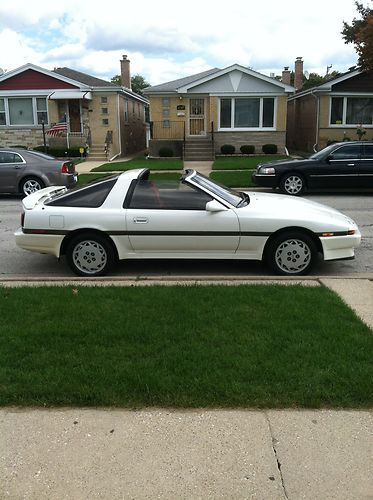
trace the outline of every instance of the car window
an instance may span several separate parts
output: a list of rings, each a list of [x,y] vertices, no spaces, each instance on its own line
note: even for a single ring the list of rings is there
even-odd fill
[[[19,154],[11,152],[6,152],[2,151],[4,152],[0,152],[0,163],[21,163],[24,161],[23,160]]]
[[[128,209],[147,209],[170,210],[205,210],[207,202],[211,201],[212,197],[202,191],[180,183],[176,183],[165,188],[153,181],[145,180],[140,180],[136,185],[128,205]]]
[[[28,154],[33,157],[38,158],[42,158],[48,160],[55,160],[56,158],[52,156],[45,153],[40,152],[36,151],[28,151]]]
[[[360,152],[361,150],[360,145],[345,145],[347,146],[342,146],[331,153],[331,158],[336,160],[351,159],[356,159],[360,158]]]
[[[51,206],[75,207],[90,208],[96,208],[102,205],[116,182],[117,178],[101,182],[63,194],[44,204]]]
[[[363,148],[363,153],[362,157],[366,159],[373,159],[373,145],[364,145]]]

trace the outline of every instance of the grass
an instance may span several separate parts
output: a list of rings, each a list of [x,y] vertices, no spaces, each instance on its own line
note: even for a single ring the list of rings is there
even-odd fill
[[[210,173],[209,177],[214,180],[228,187],[236,188],[237,187],[244,187],[242,188],[254,187],[256,186],[253,182],[251,178],[252,171],[245,170],[247,171],[214,171]]]
[[[248,156],[236,157],[218,158],[214,161],[212,169],[215,170],[234,170],[251,169],[255,169],[259,163],[264,163],[280,159],[285,159],[290,157],[282,155],[263,155],[259,156]]]
[[[114,162],[106,163],[91,170],[94,172],[123,171],[132,169],[143,168],[148,168],[152,170],[183,170],[183,161],[179,159],[155,159],[138,158],[127,161],[119,162]]]
[[[102,287],[58,288],[53,287],[0,289],[1,326],[0,337],[0,405],[35,406],[88,406],[139,407],[150,406],[198,408],[203,407],[337,407],[367,408],[373,405],[373,334],[334,293],[324,288],[271,285],[245,286]]]
[[[151,172],[149,178],[155,180],[162,181],[160,180],[172,181],[176,180],[176,181],[180,179],[181,173],[165,172]],[[104,173],[98,173],[96,174],[88,173],[85,174],[80,174],[78,178],[78,186],[80,187],[100,178],[105,178],[112,174]]]

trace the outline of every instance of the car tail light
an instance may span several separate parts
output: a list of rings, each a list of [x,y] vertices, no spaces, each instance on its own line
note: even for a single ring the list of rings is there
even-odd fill
[[[70,173],[74,173],[75,171],[75,166],[73,163],[69,162],[64,162],[62,165],[61,169],[61,173],[66,173],[64,174]]]
[[[24,225],[25,213],[26,212],[22,211],[21,216],[21,226],[23,229]]]

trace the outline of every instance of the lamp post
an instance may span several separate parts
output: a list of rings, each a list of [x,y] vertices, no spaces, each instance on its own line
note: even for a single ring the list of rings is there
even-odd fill
[[[45,130],[45,124],[43,119],[42,121],[42,128],[43,138],[44,148],[44,152],[47,153],[46,137]]]

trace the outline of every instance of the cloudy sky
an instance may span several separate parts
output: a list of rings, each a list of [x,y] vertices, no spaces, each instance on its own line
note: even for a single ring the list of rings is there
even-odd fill
[[[295,0],[268,0],[264,1],[234,0],[227,2],[192,0],[181,2],[166,0],[119,1],[107,0],[57,0],[47,2],[43,0],[0,0],[0,67],[9,71],[27,63],[32,63],[47,69],[65,66],[108,80],[120,72],[119,59],[126,53],[131,62],[131,73],[143,75],[152,86],[214,67],[223,68],[235,63],[243,65],[265,74],[280,74],[285,65],[292,69],[296,57],[303,56],[305,70],[325,74],[328,64],[341,73],[357,63],[354,48],[344,44],[341,35],[344,20],[350,23],[357,14],[354,0],[314,0],[306,4]],[[372,1],[360,0],[371,7]]]

